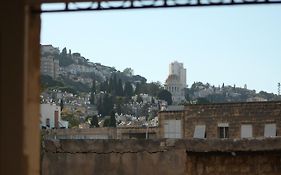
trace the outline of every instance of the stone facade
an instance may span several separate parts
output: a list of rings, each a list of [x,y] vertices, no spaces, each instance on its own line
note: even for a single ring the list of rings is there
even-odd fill
[[[182,140],[167,139],[155,140],[59,140],[45,140],[43,144],[42,157],[42,175],[78,175],[76,174],[91,175],[99,174],[108,175],[155,175],[159,174],[164,175],[246,175],[279,175],[281,171],[281,138],[266,138],[268,139],[236,140],[222,140],[218,139],[214,140],[190,139]]]
[[[205,135],[203,138],[211,139],[216,138],[222,138],[220,134],[226,134],[224,138],[231,138],[235,139],[243,137],[246,133],[246,137],[255,138],[262,137],[266,136],[267,131],[270,136],[281,136],[281,102],[253,102],[251,103],[233,103],[217,104],[195,105],[187,105],[183,110],[179,111],[161,111],[159,114],[159,127],[160,137],[165,137],[165,122],[172,120],[179,120],[181,123],[182,138],[193,138],[195,135],[195,131],[197,126],[205,126]],[[225,129],[220,131],[220,128]],[[246,129],[242,130],[244,126]]]

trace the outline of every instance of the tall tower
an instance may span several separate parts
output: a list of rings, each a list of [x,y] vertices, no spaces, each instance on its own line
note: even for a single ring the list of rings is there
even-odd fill
[[[185,93],[184,89],[186,88],[186,70],[183,65],[183,63],[180,63],[176,61],[175,61],[169,64],[169,74],[167,79],[166,80],[165,85],[165,89],[169,91],[172,95],[172,99],[174,104],[178,104],[183,101],[185,101]]]
[[[176,75],[178,76],[183,87],[186,87],[186,70],[183,65],[183,63],[180,63],[176,61],[175,61],[169,64],[169,75]]]

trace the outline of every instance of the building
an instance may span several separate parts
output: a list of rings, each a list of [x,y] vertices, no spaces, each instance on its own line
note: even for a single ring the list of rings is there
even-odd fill
[[[170,62],[169,69],[169,75],[177,75],[179,77],[181,85],[182,84],[185,88],[186,84],[186,69],[184,68],[183,63],[180,63],[176,61],[175,61],[171,63]]]
[[[242,103],[233,103],[194,105],[188,105],[183,108],[180,108],[169,110],[159,112],[159,132],[161,138],[179,138],[188,139],[192,138],[209,139],[240,139],[249,138],[272,137],[281,136],[281,102],[252,102],[250,103],[244,102]]]
[[[47,128],[51,129],[56,128],[68,128],[68,122],[61,119],[61,111],[60,106],[58,106],[50,104],[41,104],[40,107],[40,124],[42,128]]]
[[[42,75],[47,75],[53,78],[53,79],[57,79],[58,78],[60,73],[59,68],[59,60],[53,56],[51,55],[47,55],[49,56],[42,56],[41,59],[41,64],[40,71]]]
[[[49,54],[57,54],[58,55],[60,51],[59,52],[59,48],[54,47],[51,45],[41,45],[41,53],[42,55]]]
[[[183,63],[180,63],[176,61],[174,62],[172,62],[169,66],[169,74],[167,79],[166,80],[165,85],[165,89],[169,91],[172,95],[172,99],[174,104],[178,104],[183,101],[185,100],[185,95],[184,90],[186,87],[186,70],[183,66]]]

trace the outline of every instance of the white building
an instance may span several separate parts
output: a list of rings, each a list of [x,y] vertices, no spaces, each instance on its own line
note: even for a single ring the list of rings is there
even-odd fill
[[[60,106],[58,106],[51,104],[41,104],[40,107],[40,124],[43,129],[43,127],[48,128],[68,128],[68,122],[61,119],[61,111]]]
[[[176,75],[178,76],[180,80],[180,84],[184,87],[186,87],[186,70],[183,65],[183,63],[180,63],[176,61],[175,61],[171,63],[170,62],[169,69],[169,75]]]
[[[183,66],[183,63],[180,63],[176,61],[173,61],[169,66],[169,74],[167,79],[166,80],[165,85],[165,89],[169,91],[172,95],[172,99],[174,104],[177,104],[185,100],[184,88],[186,88],[186,70]]]

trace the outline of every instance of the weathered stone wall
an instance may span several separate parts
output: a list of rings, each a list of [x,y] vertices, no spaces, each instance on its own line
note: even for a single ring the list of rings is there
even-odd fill
[[[252,102],[250,103],[233,103],[215,104],[193,105],[187,105],[184,110],[180,111],[163,111],[159,113],[159,117],[160,121],[159,123],[160,137],[164,138],[164,120],[177,119],[182,121],[183,137],[188,139],[193,137],[194,131],[196,125],[206,125],[206,138],[211,139],[218,138],[218,123],[229,123],[229,138],[239,139],[241,134],[241,124],[251,124],[253,129],[253,137],[264,137],[264,128],[265,124],[273,123],[276,124],[277,136],[281,136],[281,102]]]
[[[253,129],[253,137],[264,137],[264,125],[268,123],[275,123],[276,125],[277,135],[280,135],[281,125],[281,102],[256,102],[254,103],[240,103],[220,104],[196,105],[186,106],[185,112],[185,138],[192,138],[194,131],[196,125],[206,125],[206,138],[218,138],[218,123],[229,123],[229,138],[240,138],[242,124],[251,124]]]
[[[97,128],[79,129],[78,128],[72,129],[50,129],[42,130],[42,134],[48,139],[126,139],[133,138],[134,133],[136,137],[143,136],[145,137],[146,132],[148,132],[148,138],[153,139],[159,138],[159,131],[158,127],[148,127],[150,128],[142,127],[119,127],[115,128],[107,127],[101,127]]]
[[[280,152],[248,152],[244,153],[239,152],[239,153],[196,153],[187,153],[187,170],[186,174],[195,175],[270,175],[280,175],[281,171],[281,161],[280,163],[281,157]]]
[[[248,174],[255,175],[261,175],[265,174],[276,175],[280,175],[281,169],[281,138],[269,139],[235,140],[228,139],[226,140],[170,140],[94,140],[46,140],[44,144],[42,162],[42,175],[97,175],[102,174],[107,175],[129,175],[133,174],[142,175],[200,175],[244,175]]]

